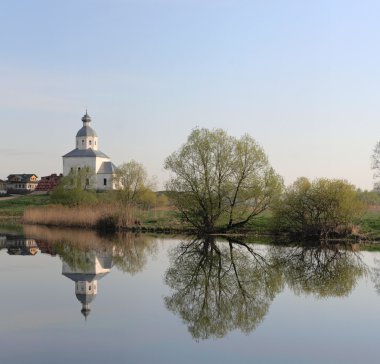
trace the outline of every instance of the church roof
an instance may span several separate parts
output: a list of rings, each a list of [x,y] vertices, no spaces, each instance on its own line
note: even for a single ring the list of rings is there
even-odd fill
[[[98,171],[97,174],[113,174],[115,173],[117,168],[113,163],[109,161],[110,162],[103,162]]]
[[[95,297],[95,295],[93,294],[76,294],[77,299],[83,304],[88,304],[92,302]]]
[[[77,137],[84,137],[88,136],[93,137],[97,137],[97,135],[94,129],[89,126],[83,126],[78,132],[76,136]]]
[[[84,122],[91,122],[91,117],[88,115],[87,110],[86,108],[86,113],[82,118],[81,120]]]
[[[102,152],[98,150],[94,150],[91,148],[81,150],[83,149],[80,149],[76,148],[63,156],[64,157],[94,157],[109,158],[107,155]]]
[[[94,280],[98,280],[108,274],[108,272],[105,272],[101,273],[62,273],[62,274],[75,282],[84,281],[90,282]]]

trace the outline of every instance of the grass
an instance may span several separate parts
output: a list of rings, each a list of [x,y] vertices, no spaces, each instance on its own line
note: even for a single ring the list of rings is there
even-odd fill
[[[179,224],[175,218],[175,211],[167,209],[160,210],[158,209],[153,209],[145,211],[133,206],[123,207],[116,203],[100,203],[82,205],[71,207],[59,205],[37,206],[31,206],[25,209],[23,217],[23,222],[29,224],[37,224],[53,226],[78,227],[88,229],[94,228],[104,230],[116,230],[131,229],[144,231],[145,230],[154,230],[158,231],[167,230],[179,230]]]
[[[139,214],[141,221],[144,227],[151,228],[157,228],[168,229],[166,228],[180,229],[183,224],[178,220],[176,211],[172,208],[161,209],[157,208],[158,209],[141,210]]]
[[[364,244],[361,246],[361,250],[363,251],[374,252],[380,252],[380,244]]]
[[[266,233],[272,229],[272,213],[269,211],[264,211],[264,212],[255,217],[247,224],[246,228],[252,230],[256,231],[258,233]]]
[[[175,211],[171,208],[161,208],[146,210],[135,209],[126,211],[122,211],[117,204],[109,202],[103,198],[99,198],[100,202],[94,205],[81,206],[72,208],[50,204],[49,195],[23,195],[10,199],[0,198],[0,227],[12,227],[19,228],[20,224],[24,222],[34,224],[43,224],[59,226],[74,226],[88,228],[94,227],[99,219],[108,216],[112,216],[116,217],[120,226],[133,226],[137,220],[144,228],[151,229],[171,229],[180,230],[182,225],[176,217]]]
[[[362,218],[360,223],[361,229],[365,232],[375,233],[380,234],[380,212],[378,211],[368,211]]]
[[[22,196],[18,196],[14,198],[10,199],[4,199],[0,198],[0,220],[2,223],[7,222],[21,222],[24,212],[27,207],[34,206],[41,206],[49,204],[49,195],[24,195]]]
[[[110,216],[115,214],[116,210],[114,206],[107,204],[102,204],[100,205],[85,205],[70,207],[59,205],[49,205],[42,208],[39,206],[35,206],[27,208],[24,213],[23,220],[25,223],[32,224],[39,224],[55,226],[68,226],[88,228],[95,227],[99,221],[106,216]]]
[[[149,230],[188,230],[189,227],[184,225],[178,220],[174,208],[169,207],[146,210],[135,210],[123,215],[117,205],[104,201],[97,204],[84,207],[71,209],[49,205],[49,195],[25,195],[10,199],[4,199],[0,198],[0,226],[13,226],[17,229],[19,225],[23,220],[24,212],[28,223],[44,223],[48,222],[52,225],[80,226],[85,227],[93,227],[98,220],[107,215],[117,216],[124,221],[119,221],[120,226],[132,225],[137,221],[143,227]],[[363,216],[359,224],[360,230],[365,233],[373,240],[380,241],[380,208],[372,208]],[[271,230],[271,216],[270,212],[265,212],[254,218],[244,229],[244,232],[254,232],[260,234],[264,234]],[[64,223],[60,220],[65,214]],[[369,249],[378,249],[376,246]]]

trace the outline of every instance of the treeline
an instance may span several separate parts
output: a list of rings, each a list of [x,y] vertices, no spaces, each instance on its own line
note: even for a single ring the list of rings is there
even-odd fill
[[[67,206],[76,206],[85,204],[106,203],[115,203],[121,206],[136,206],[142,209],[150,209],[156,207],[167,206],[169,202],[168,198],[164,192],[155,192],[155,181],[149,179],[146,171],[142,164],[133,160],[127,163],[124,163],[117,168],[113,183],[117,186],[117,190],[111,190],[98,193],[95,191],[94,184],[95,179],[94,172],[88,166],[79,170],[73,170],[66,176],[62,178],[59,184],[50,194],[50,202],[53,204],[59,204]]]
[[[196,128],[190,134],[185,144],[166,159],[164,167],[171,173],[164,192],[158,193],[154,191],[156,187],[154,180],[148,178],[145,168],[134,160],[118,167],[113,182],[116,190],[97,194],[92,185],[94,174],[88,167],[67,175],[50,195],[51,204],[67,206],[65,208],[42,212],[37,209],[31,209],[25,212],[25,221],[34,223],[53,220],[56,225],[60,224],[59,210],[63,221],[73,220],[79,221],[81,214],[84,221],[92,221],[90,225],[110,229],[137,228],[141,223],[141,210],[164,208],[174,213],[167,215],[166,226],[173,226],[174,216],[180,223],[179,229],[196,231],[200,234],[230,233],[254,231],[256,218],[265,213],[270,223],[266,229],[272,233],[305,239],[310,238],[327,239],[351,236],[362,237],[358,227],[359,221],[369,205],[378,205],[380,201],[379,193],[357,190],[352,184],[340,179],[318,179],[311,181],[304,177],[300,178],[290,186],[285,187],[282,178],[272,167],[262,147],[248,133],[239,138],[228,135],[223,129],[208,130]],[[83,211],[79,213],[79,208],[97,211],[97,214]],[[76,216],[68,218],[73,212]]]
[[[271,211],[271,232],[303,238],[320,238],[345,237],[349,235],[359,235],[357,224],[369,202],[378,203],[378,194],[359,191],[351,184],[344,180],[319,179],[312,181],[302,177],[289,187],[285,187],[282,178],[273,170],[263,150],[251,136],[245,135],[239,139],[230,136],[222,130],[195,129],[190,135],[186,143],[176,152],[167,158],[165,168],[172,172],[172,176],[167,185],[170,198],[178,209],[182,219],[205,233],[226,232],[239,232],[248,226],[252,227],[256,217],[265,211]]]

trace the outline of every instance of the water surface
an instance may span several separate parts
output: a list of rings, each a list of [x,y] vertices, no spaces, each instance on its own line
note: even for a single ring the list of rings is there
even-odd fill
[[[0,330],[0,363],[105,363],[286,363],[339,363],[378,362],[377,343],[380,331],[380,253],[358,252],[357,246],[335,247],[284,247],[211,240],[205,241],[126,234],[110,237],[97,235],[93,232],[50,229],[38,227],[25,227],[23,234],[0,233],[0,285],[1,297]]]

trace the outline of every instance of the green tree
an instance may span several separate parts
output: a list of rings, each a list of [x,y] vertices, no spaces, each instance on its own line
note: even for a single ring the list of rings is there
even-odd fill
[[[96,193],[93,188],[94,174],[90,167],[85,167],[78,170],[73,170],[66,176],[62,177],[59,184],[53,190],[50,195],[50,199],[51,203],[61,204],[66,205],[77,205],[81,203],[92,203],[97,201]]]
[[[143,165],[133,160],[132,159],[129,163],[124,163],[118,167],[115,173],[114,179],[117,189],[116,194],[118,199],[124,207],[130,204],[136,204],[140,202],[142,198],[147,192],[147,190],[151,188],[151,184],[148,180],[148,176],[146,171]]]
[[[271,167],[263,150],[251,136],[245,135],[239,139],[230,136],[224,131],[220,129],[211,130],[205,129],[194,129],[187,141],[181,148],[166,159],[165,168],[172,172],[172,177],[167,185],[169,196],[180,212],[183,219],[200,230],[206,232],[212,232],[219,228],[230,229],[243,226],[253,218],[267,208],[275,196],[279,194],[282,188],[282,180]]]
[[[312,182],[302,176],[287,189],[282,197],[273,208],[275,225],[280,230],[305,237],[314,237],[327,238],[332,235],[341,233],[346,234],[351,232],[354,223],[363,213],[365,209],[365,204],[358,197],[355,187],[343,180],[318,179]]]
[[[380,140],[376,145],[373,151],[373,153],[371,157],[372,162],[372,166],[371,166],[374,171],[374,173],[373,177],[375,180],[375,184],[374,188],[377,192],[380,188],[380,184],[378,180],[377,180],[380,176]]]

